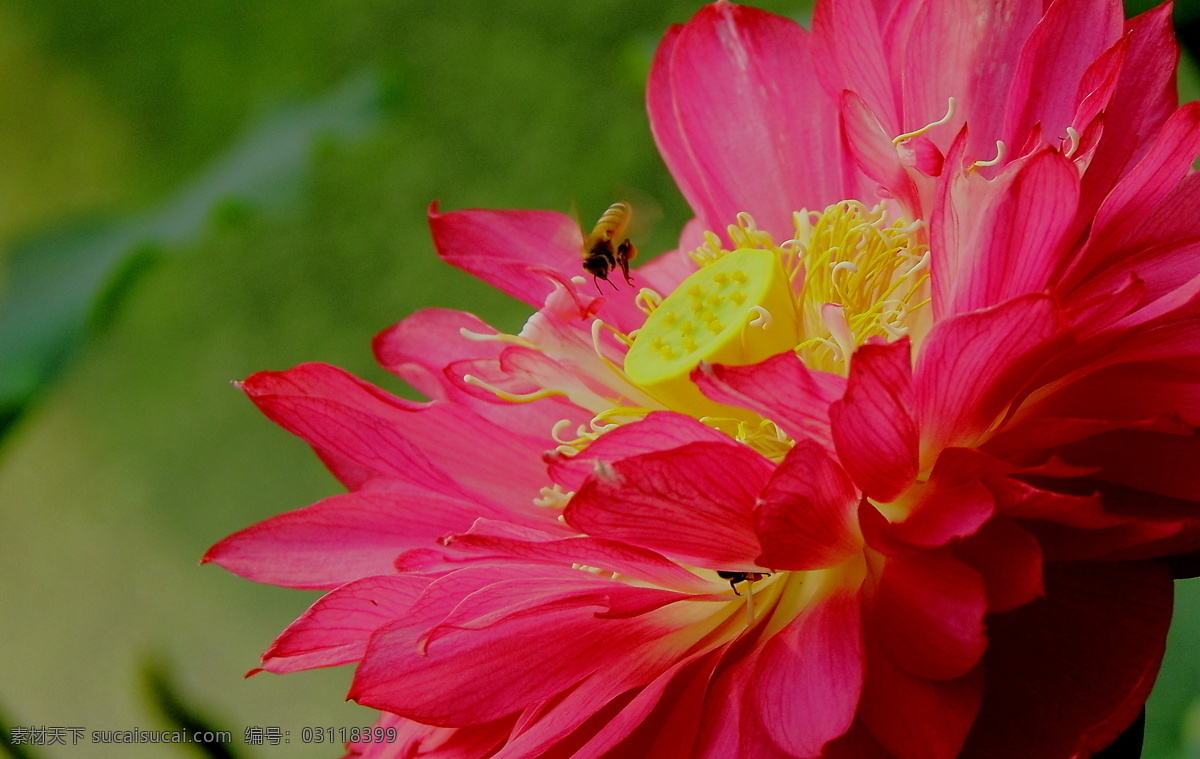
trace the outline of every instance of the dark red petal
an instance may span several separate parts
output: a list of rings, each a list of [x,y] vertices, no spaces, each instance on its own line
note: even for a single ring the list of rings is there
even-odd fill
[[[1012,520],[997,517],[989,521],[983,528],[954,547],[954,555],[978,571],[985,585],[989,613],[1003,612],[1025,605],[1044,594],[1042,552],[1035,537]]]
[[[847,732],[838,738],[826,744],[821,755],[821,759],[893,759],[892,755],[882,747],[878,741],[863,724],[859,717]]]
[[[988,645],[982,620],[987,606],[984,584],[977,571],[943,551],[889,557],[879,581],[869,632],[882,642],[883,649],[893,661],[914,675],[939,680],[961,677],[976,665]]]
[[[1169,571],[1159,563],[1048,564],[1046,572],[1046,599],[990,619],[984,702],[963,754],[967,759],[1009,759],[1016,756],[1066,757],[1089,754],[1111,744],[1139,713],[1153,683],[1162,657],[1171,616],[1173,588]]]
[[[936,681],[916,676],[896,664],[877,643],[868,648],[867,675],[863,690],[861,718],[872,734],[886,749],[897,757],[927,759],[952,759],[958,756],[978,712],[984,689],[984,667],[977,666],[965,675],[956,679]]]
[[[926,485],[918,487],[914,495],[917,499],[912,511],[904,520],[893,524],[891,528],[891,535],[910,544],[927,547],[941,546],[953,540],[974,534],[994,514],[994,504],[990,492],[977,480],[973,479],[961,484],[950,484],[939,480],[935,469],[935,477]]]
[[[1135,489],[1192,502],[1200,501],[1200,468],[1195,465],[1200,459],[1200,436],[1194,432],[1188,436],[1131,430],[1124,430],[1105,433],[1069,446],[1062,451],[1064,459],[1072,463],[1099,468],[1096,478]],[[1196,503],[1194,516],[1200,516],[1200,503]]]
[[[1095,492],[1084,495],[1067,494],[1036,487],[1023,481],[1007,477],[993,477],[987,479],[987,486],[996,500],[998,513],[1011,517],[1051,521],[1071,526],[1092,529],[1114,526],[1128,521],[1106,511],[1100,495]]]

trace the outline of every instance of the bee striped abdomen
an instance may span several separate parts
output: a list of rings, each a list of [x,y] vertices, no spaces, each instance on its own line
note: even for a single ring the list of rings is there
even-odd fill
[[[615,269],[620,269],[627,283],[633,285],[629,273],[629,262],[636,254],[636,249],[628,238],[621,239],[625,233],[632,215],[632,208],[628,203],[618,202],[609,207],[601,217],[584,242],[582,250],[584,271],[592,275],[599,291],[598,281],[602,279],[611,283],[608,275]]]

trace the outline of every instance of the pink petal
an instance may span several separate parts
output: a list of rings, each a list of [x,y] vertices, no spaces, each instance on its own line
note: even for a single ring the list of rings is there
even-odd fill
[[[427,578],[391,575],[363,578],[339,587],[321,598],[285,630],[273,643],[263,656],[262,669],[279,674],[318,667],[335,666],[360,660],[370,636],[375,630],[403,615],[429,583]]]
[[[945,149],[964,123],[970,123],[973,138],[968,151],[979,156],[994,150],[994,141],[1000,134],[1005,110],[994,106],[1008,95],[1021,47],[1041,15],[1041,4],[1024,0],[1002,0],[995,2],[975,2],[971,0],[944,0],[936,2],[898,4],[888,22],[884,44],[893,72],[905,72],[898,83],[903,103],[902,131],[915,130],[944,116],[949,96],[956,97],[957,109],[952,121],[930,133],[939,147]],[[933,56],[928,53],[935,48],[940,54]],[[955,61],[955,65],[945,65],[945,61]]]
[[[661,672],[644,689],[628,688],[642,678],[630,678],[628,672],[608,673],[608,677],[594,676],[551,707],[527,733],[523,733],[494,759],[510,759],[535,757],[582,759],[601,756],[625,759],[689,759],[698,729],[712,671],[719,662],[721,652],[702,649],[677,661],[663,672],[664,665],[656,665],[653,671]],[[564,722],[561,706],[574,707],[578,714],[571,722],[579,728],[574,734],[568,735],[551,750],[541,753],[547,743],[531,744],[524,740],[531,732],[549,733],[539,729],[546,721]],[[608,700],[607,704],[598,713],[595,706]],[[581,750],[574,749],[586,740]]]
[[[934,320],[939,321],[952,316],[960,280],[966,282],[970,276],[969,268],[958,252],[966,243],[968,232],[975,223],[973,219],[983,205],[978,199],[990,195],[985,179],[977,172],[969,171],[973,161],[967,153],[969,128],[965,123],[953,140],[945,158],[943,170],[936,183],[932,209],[929,215],[930,267],[939,274],[931,280],[931,297]]]
[[[1077,0],[1053,0],[1031,33],[1022,50],[1009,97],[1003,140],[1012,147],[1022,145],[1035,124],[1040,124],[1044,133],[1053,140],[1064,134],[1076,109],[1076,88],[1088,66],[1118,39],[1122,33],[1123,10],[1120,3],[1113,0],[1085,5]],[[1046,77],[1047,70],[1055,72],[1054,76]]]
[[[1200,274],[1196,274],[1184,284],[1135,310],[1094,335],[1092,340],[1080,343],[1080,354],[1107,352],[1110,356],[1101,358],[1093,365],[1095,369],[1123,362],[1159,362],[1194,369],[1198,333],[1194,317],[1200,313]]]
[[[794,759],[794,755],[784,750],[768,736],[765,728],[757,717],[758,695],[749,684],[756,673],[755,660],[752,656],[741,660],[726,668],[722,676],[711,690],[701,722],[701,731],[693,757],[697,759],[724,759],[750,757],[757,759]]]
[[[456,551],[462,551],[473,557],[486,558],[509,558],[526,562],[547,562],[561,565],[582,564],[651,583],[661,587],[697,593],[712,592],[712,584],[654,552],[615,541],[586,537],[577,537],[536,541],[522,541],[508,538],[474,534],[474,527],[470,533],[445,538],[444,544]]]
[[[1081,162],[1082,155],[1097,146],[1094,140],[1088,141],[1083,137],[1102,127],[1106,119],[1106,110],[1115,92],[1130,44],[1130,36],[1126,33],[1090,64],[1079,84],[1076,99],[1078,103],[1072,122],[1079,135],[1074,151],[1070,156],[1082,170],[1086,171],[1091,162]],[[1087,218],[1076,217],[1082,225]],[[1089,213],[1095,208],[1086,208]],[[1085,190],[1089,196],[1091,191]]]
[[[1097,334],[1141,307],[1146,301],[1147,284],[1133,269],[1118,271],[1114,268],[1092,278],[1082,287],[1066,295],[1064,299],[1064,317],[1077,337],[1082,340]],[[1177,287],[1191,277],[1189,273],[1173,285]],[[1158,295],[1165,293],[1164,289],[1159,291]]]
[[[899,201],[901,209],[911,218],[919,218],[925,215],[918,187],[901,161],[897,146],[892,142],[892,135],[887,132],[876,116],[862,99],[854,91],[845,91],[841,99],[841,118],[847,147],[861,170]],[[938,168],[940,173],[941,163],[939,159]]]
[[[1088,755],[1110,744],[1131,723],[1143,705],[1158,670],[1172,613],[1172,579],[1161,564],[1048,564],[1046,574],[1047,598],[990,620],[989,631],[991,642],[986,659],[987,686],[978,719],[962,756],[972,759],[991,757]]]
[[[913,400],[909,340],[903,338],[894,343],[870,342],[860,347],[852,356],[845,396],[830,408],[833,438],[842,465],[867,496],[881,502],[892,501],[913,482],[919,469],[917,430],[912,416]]]
[[[976,665],[988,644],[982,627],[986,604],[984,584],[976,571],[947,553],[929,551],[917,554],[889,557],[880,579],[868,634],[877,636],[889,657],[911,674],[931,679],[944,680],[963,676]]]
[[[849,90],[859,95],[869,110],[878,116],[885,131],[892,135],[899,134],[899,105],[886,61],[877,11],[869,0],[828,0],[815,5],[813,13],[813,51],[818,73],[827,91],[834,94]]]
[[[466,357],[497,359],[506,344],[493,340],[470,340],[462,334],[463,329],[479,335],[497,335],[498,331],[471,313],[437,308],[430,308],[417,311],[393,326],[377,334],[371,343],[377,360],[382,367],[403,379],[430,398],[444,398],[448,387],[442,372],[445,366]]]
[[[589,409],[593,411],[620,406],[637,406],[642,405],[616,390],[605,387],[591,377],[586,369],[574,364],[567,358],[560,360],[551,357],[542,350],[518,345],[508,347],[502,352],[499,363],[499,371],[504,378],[501,382],[515,380],[532,388],[551,390],[563,393],[576,407]],[[641,401],[644,396],[634,390],[629,394]],[[589,350],[591,356],[597,355]]]
[[[687,599],[686,595],[658,589],[615,584],[585,571],[564,567],[539,567],[531,571],[532,576],[495,582],[470,594],[437,624],[424,631],[417,639],[418,652],[426,657],[430,648],[435,646],[440,650],[446,637],[461,632],[486,632],[500,629],[506,625],[563,610],[594,608],[593,617],[597,619],[626,619],[640,616],[666,605]]]
[[[979,710],[984,688],[983,667],[977,667],[961,678],[937,681],[915,676],[896,664],[876,645],[871,648],[867,665],[867,677],[863,689],[861,717],[877,740],[894,756],[927,759],[953,759],[958,756]]]
[[[1089,249],[1079,266],[1084,270],[1097,264],[1097,258],[1127,238],[1141,226],[1146,218],[1191,170],[1193,161],[1200,152],[1200,103],[1190,103],[1183,106],[1168,120],[1145,156],[1116,186],[1100,206],[1093,224]]]
[[[763,566],[784,570],[811,570],[834,566],[862,548],[862,539],[857,528],[856,517],[859,494],[851,480],[816,442],[800,439],[782,461],[759,498],[756,515],[756,527],[763,546],[763,554],[756,560]]]
[[[201,562],[213,562],[238,575],[255,581],[297,588],[329,589],[369,575],[394,574],[393,561],[404,550],[433,545],[437,539],[449,533],[464,530],[487,508],[476,503],[428,491],[409,489],[392,492],[361,492],[330,497],[308,507],[276,516],[233,534],[210,548]]]
[[[1071,161],[1055,151],[1045,150],[1011,164],[993,182],[984,205],[976,210],[978,222],[957,253],[963,261],[962,277],[956,282],[957,290],[954,307],[956,313],[994,305],[1023,294],[1045,290],[1054,274],[1066,266],[1065,255],[1079,197],[1079,173]]]
[[[429,207],[428,218],[435,247],[443,260],[479,278],[500,290],[536,308],[540,307],[554,288],[551,281],[533,268],[547,268],[569,277],[581,272],[583,234],[576,222],[564,214],[547,211],[473,209],[441,213],[435,203]]]
[[[595,627],[594,611],[604,605],[602,600],[592,599],[593,606],[558,608],[544,614],[520,617],[509,623],[486,631],[450,631],[422,653],[421,637],[462,604],[479,615],[493,610],[470,600],[475,593],[494,584],[487,580],[488,567],[479,571],[463,570],[434,582],[406,616],[377,631],[370,640],[366,654],[356,673],[349,697],[365,705],[394,712],[419,721],[454,726],[490,721],[505,716],[550,696],[589,675],[588,669],[563,666],[527,668],[523,676],[510,677],[507,657],[481,658],[480,645],[503,643],[518,650],[540,645],[539,629],[544,632],[549,624],[581,634],[581,627]],[[550,597],[550,588],[539,588],[527,571],[521,579],[531,588],[533,598]],[[471,687],[469,679],[489,684],[487,688]],[[559,573],[558,579],[576,582],[576,578]],[[448,689],[458,687],[458,699]],[[555,653],[563,652],[561,642]]]
[[[943,448],[970,442],[993,423],[1035,369],[1056,353],[1065,331],[1053,299],[1040,295],[1026,295],[991,308],[958,316],[935,325],[926,338],[917,359],[914,377],[923,462]]]
[[[678,248],[672,251],[667,251],[638,267],[637,271],[644,285],[661,294],[671,293],[688,276],[698,270],[699,266],[688,253],[703,245],[705,228],[703,223],[699,218],[693,217],[684,226],[680,234]],[[673,36],[680,27],[672,27],[667,36]],[[669,44],[665,39],[662,45]]]
[[[597,759],[618,755],[624,759],[690,759],[713,674],[723,652],[719,650],[701,655],[694,655],[682,660],[643,689],[612,719],[606,722],[596,733],[571,759]]]
[[[757,496],[770,477],[774,465],[748,447],[713,443],[692,443],[679,448],[637,456],[602,465],[571,500],[564,515],[569,525],[590,535],[622,541],[660,552],[668,557],[696,563],[701,566],[732,570],[753,569],[762,550],[753,528],[753,509]]]
[[[511,578],[489,583],[485,577],[498,568],[459,571],[434,582],[404,618],[375,632],[356,674],[350,697],[365,705],[381,708],[430,724],[459,725],[488,721],[537,705],[602,670],[598,683],[608,680],[608,697],[653,679],[670,666],[670,650],[686,650],[701,634],[690,626],[705,609],[673,607],[629,618],[598,619],[596,614],[628,595],[643,592],[622,583],[603,581],[579,570],[513,567]],[[422,652],[422,640],[452,613],[455,619]],[[530,656],[536,656],[537,664],[530,667]],[[479,584],[476,592],[468,592],[472,584]]]
[[[688,276],[698,270],[698,266],[688,253],[700,245],[690,248],[682,248],[665,252],[636,269],[642,285],[662,294],[671,293]]]
[[[447,377],[447,369],[466,360],[489,360],[498,368],[500,356],[508,344],[495,340],[471,340],[462,334],[462,329],[478,335],[495,335],[497,331],[471,314],[443,309],[426,309],[417,312],[376,336],[373,343],[376,358],[383,367],[407,382],[431,399],[446,400],[467,408],[485,419],[525,435],[544,436],[558,420],[566,418],[577,424],[586,422],[592,415],[559,397],[551,397],[519,404],[502,401],[488,392],[479,393],[477,388],[464,389],[461,384]]]
[[[599,288],[585,276],[579,276],[580,281],[565,278],[561,274],[542,269],[541,273],[553,280],[554,289],[540,310],[531,315],[519,334],[545,350],[556,359],[563,360],[567,355],[554,351],[547,343],[557,343],[552,348],[561,348],[565,344],[576,350],[570,351],[573,357],[596,359],[592,341],[590,317],[597,316],[607,324],[625,332],[629,332],[642,326],[647,315],[634,304],[640,288],[640,283],[634,286],[606,287],[603,297],[590,295]],[[622,344],[617,358],[623,357],[626,348]]]
[[[794,234],[791,212],[803,207],[821,208],[841,198],[840,155],[833,104],[819,87],[814,76],[807,33],[792,21],[753,8],[725,3],[704,6],[687,25],[669,32],[656,53],[646,94],[652,130],[662,155],[688,201],[708,229],[720,231],[742,211],[748,213],[780,243]],[[762,129],[764,124],[786,124],[788,128]]]
[[[924,176],[933,178],[941,174],[945,159],[943,154],[929,138],[922,135],[902,141],[896,149],[902,163],[911,167]],[[928,215],[922,212],[922,216]]]
[[[602,676],[592,675],[573,688],[563,696],[526,709],[515,727],[509,740],[502,749],[489,759],[531,759],[535,757],[570,757],[569,749],[584,740],[593,732],[595,723],[602,723],[617,712],[624,700],[623,693],[633,689],[639,679],[628,672],[616,671]]]
[[[745,366],[731,366],[703,364],[692,373],[692,379],[706,396],[720,403],[749,409],[775,422],[792,438],[809,437],[831,450],[832,446],[828,406],[844,394],[845,380],[840,376],[808,369],[791,350],[755,365]]]
[[[1200,238],[1185,231],[1181,235],[1161,243],[1137,242],[1123,244],[1120,251],[1107,255],[1097,271],[1089,275],[1068,296],[1073,306],[1069,319],[1081,338],[1098,332],[1143,306],[1187,285],[1196,275],[1195,261],[1200,253]],[[1164,201],[1178,215],[1178,208],[1187,206],[1176,205],[1177,194],[1172,192],[1171,199]],[[1142,220],[1139,228],[1156,223],[1157,211]],[[1155,236],[1162,230],[1161,225]]]
[[[1106,194],[1125,171],[1129,163],[1138,161],[1148,148],[1147,142],[1159,132],[1163,124],[1179,104],[1175,76],[1179,54],[1171,20],[1171,6],[1165,3],[1126,22],[1129,39],[1116,87],[1105,108],[1103,133],[1088,166],[1081,209],[1084,218],[1089,218]]]
[[[364,730],[364,740],[347,744],[348,753],[344,759],[412,759],[418,755],[422,759],[484,759],[505,742],[512,729],[513,718],[459,728],[449,728],[426,725],[384,711],[376,723],[374,728],[384,730],[385,741],[367,741]],[[395,741],[387,740],[389,729],[395,729]],[[378,734],[371,731],[372,739]]]
[[[546,455],[551,479],[567,490],[578,490],[586,478],[592,474],[598,461],[612,462],[642,454],[679,447],[688,443],[701,442],[731,445],[741,445],[730,437],[688,416],[671,412],[652,412],[640,421],[624,425],[601,436],[580,453],[569,458],[556,451]]]
[[[859,599],[856,595],[838,593],[814,604],[764,644],[750,687],[759,720],[770,736],[784,751],[796,756],[818,756],[824,744],[846,732],[855,718],[864,671],[864,661]]]
[[[451,403],[419,404],[399,399],[337,368],[321,364],[303,364],[285,372],[261,372],[244,381],[242,388],[269,418],[319,449],[331,451],[383,477],[423,485],[440,492],[477,494],[513,505],[531,503],[546,478],[540,458],[546,443],[509,432]],[[472,447],[468,453],[463,447],[468,434]]]

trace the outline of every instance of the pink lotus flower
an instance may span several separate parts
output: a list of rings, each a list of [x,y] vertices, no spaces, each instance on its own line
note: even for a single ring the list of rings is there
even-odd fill
[[[538,309],[518,335],[502,334],[467,313],[423,310],[375,338],[380,363],[433,400],[406,402],[328,365],[254,374],[241,386],[267,416],[308,442],[350,492],[253,526],[218,543],[205,558],[255,581],[330,590],[263,655],[268,672],[356,663],[350,698],[379,710],[395,741],[352,744],[351,756],[402,757],[1085,757],[1114,741],[1142,709],[1160,663],[1172,609],[1172,570],[1200,546],[1200,297],[1197,103],[1177,108],[1168,5],[1126,22],[1116,0],[980,3],[826,0],[817,4],[811,34],[787,19],[718,1],[667,34],[655,57],[647,95],[652,128],[667,163],[696,214],[674,250],[633,271],[637,288],[615,287],[598,297],[580,268],[581,230],[563,214],[533,211],[429,211],[439,255]]]

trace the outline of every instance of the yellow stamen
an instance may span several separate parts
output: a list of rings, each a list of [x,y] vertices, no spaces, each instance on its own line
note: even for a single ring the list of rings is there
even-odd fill
[[[575,491],[564,491],[557,483],[550,487],[541,487],[539,497],[533,500],[534,505],[541,508],[547,508],[562,509],[566,507]]]
[[[981,160],[976,161],[972,164],[971,169],[976,170],[982,168],[996,166],[1003,160],[1006,154],[1006,146],[1003,141],[997,140],[996,143],[997,151],[996,155],[993,159],[985,161]]]
[[[475,387],[479,387],[492,393],[502,400],[513,403],[526,403],[556,396],[565,396],[566,393],[558,390],[546,389],[524,394],[514,394],[496,387],[472,375],[468,374],[463,376],[463,381]]]
[[[803,250],[804,285],[800,297],[806,339],[796,348],[810,366],[831,371],[845,371],[844,359],[870,337],[897,337],[908,331],[902,322],[918,307],[910,301],[927,288],[928,248],[917,240],[924,224],[891,218],[883,205],[871,209],[853,200],[829,206],[822,214],[796,214],[797,250]]]
[[[537,348],[532,342],[524,338],[518,336],[505,333],[482,333],[474,332],[466,328],[460,328],[459,332],[461,336],[471,341],[482,342],[492,341],[515,345],[530,348]]]
[[[634,299],[635,306],[648,315],[654,311],[662,301],[662,296],[654,290],[649,288],[642,287]]]
[[[1068,147],[1063,153],[1066,158],[1071,158],[1079,147],[1081,137],[1078,131],[1071,126],[1067,126],[1066,129]]]
[[[939,126],[948,122],[952,119],[956,111],[956,107],[957,103],[955,97],[949,97],[947,111],[943,117],[920,128],[914,131],[898,135],[892,141],[894,145],[898,146],[905,141],[924,134],[935,127]]]

